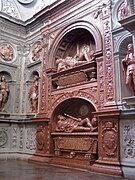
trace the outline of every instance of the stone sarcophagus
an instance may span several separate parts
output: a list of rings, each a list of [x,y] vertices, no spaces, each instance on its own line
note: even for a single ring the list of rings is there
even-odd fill
[[[58,134],[53,133],[54,139],[53,137],[54,143],[54,147],[55,145],[54,151],[55,149],[55,155],[58,156],[64,156],[69,158],[82,159],[90,159],[91,161],[95,159],[97,154],[97,141],[98,143],[97,137],[97,133],[92,134],[88,133],[87,134],[77,133],[69,134],[71,135],[65,134],[62,135],[62,134],[58,136]]]
[[[91,82],[96,81],[96,63],[94,60],[93,62],[89,62],[84,64],[80,66],[75,67],[70,69],[65,70],[67,71],[57,72],[55,73],[51,76],[52,80],[52,85],[53,89],[58,89],[72,86],[76,84],[81,84],[85,82]]]

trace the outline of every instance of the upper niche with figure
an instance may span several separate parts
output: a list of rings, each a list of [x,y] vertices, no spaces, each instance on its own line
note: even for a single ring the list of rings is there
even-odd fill
[[[79,28],[75,30],[73,30],[66,35],[64,37],[59,44],[56,55],[56,61],[55,59],[56,64],[57,72],[63,71],[77,66],[80,65],[93,61],[95,61],[94,50],[95,52],[95,42],[93,37],[88,31],[84,29]]]

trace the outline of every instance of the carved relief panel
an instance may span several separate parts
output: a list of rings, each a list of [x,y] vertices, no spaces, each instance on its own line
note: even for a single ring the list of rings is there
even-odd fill
[[[36,150],[36,127],[31,127],[33,126],[29,127],[26,127],[26,133],[25,131],[26,139],[26,149],[27,151],[31,151]]]
[[[100,161],[101,159],[103,160],[111,158],[111,159],[116,158],[118,161],[119,155],[119,133],[118,126],[117,115],[115,118],[115,116],[113,117],[107,117],[109,118],[103,117],[99,117],[99,147],[100,147],[99,152],[99,157]]]
[[[3,127],[5,126],[1,127],[0,128],[0,149],[7,148],[8,148],[8,145],[9,141],[8,143],[9,140],[8,127]]]
[[[37,41],[37,43],[36,41],[32,47],[32,49],[31,52],[32,50],[31,55],[31,60],[33,61],[37,61],[42,59],[42,43],[39,41]]]
[[[122,160],[125,159],[135,159],[135,137],[134,139],[135,135],[135,124],[134,120],[126,120],[122,122],[121,123],[121,129],[122,145],[121,152]]]
[[[50,148],[50,125],[49,127],[46,121],[43,125],[43,123],[40,124],[40,122],[37,126],[36,135],[36,152],[39,154],[49,154],[51,149]]]

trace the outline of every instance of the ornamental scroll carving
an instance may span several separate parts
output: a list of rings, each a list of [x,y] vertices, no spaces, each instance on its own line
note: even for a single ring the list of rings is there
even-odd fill
[[[113,74],[113,68],[112,64],[113,66],[112,57],[112,41],[111,26],[111,20],[109,19],[105,21],[104,24],[104,35],[105,51],[105,59],[106,71],[105,69],[106,75],[106,99],[108,102],[113,101],[114,101],[114,92],[113,77],[114,79]]]
[[[106,122],[102,128],[102,142],[104,151],[107,156],[114,156],[115,154],[115,152],[117,148],[118,137],[117,136],[118,132],[117,128],[113,122],[108,122],[110,121]]]
[[[50,36],[48,32],[47,34],[43,34],[42,41],[43,54],[42,63],[42,70],[41,85],[41,96],[40,107],[40,111],[45,112],[46,108],[46,103],[45,105],[46,99],[45,101],[46,95],[46,77],[47,79],[46,74],[46,62],[48,59],[48,52],[49,38]]]

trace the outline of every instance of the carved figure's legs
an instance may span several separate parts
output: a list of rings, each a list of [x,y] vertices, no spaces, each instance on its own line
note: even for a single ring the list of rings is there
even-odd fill
[[[133,74],[133,72],[129,72],[131,73],[127,76],[126,80],[126,84],[127,86],[130,90],[132,95],[135,96],[135,78]]]
[[[89,128],[90,131],[94,131],[98,128],[97,127],[93,127],[93,126],[90,120],[88,119],[90,118],[86,118],[84,119],[78,124],[82,126],[86,124],[87,126],[89,126],[84,128]]]

